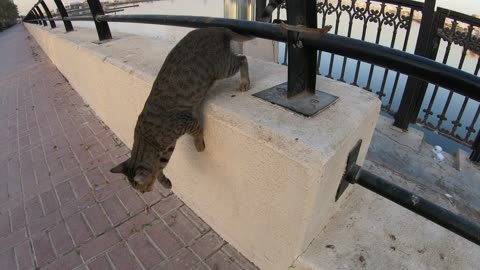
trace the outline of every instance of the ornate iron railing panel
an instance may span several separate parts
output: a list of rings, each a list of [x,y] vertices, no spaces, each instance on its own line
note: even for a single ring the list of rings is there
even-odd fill
[[[417,122],[422,124],[429,129],[436,130],[440,133],[468,146],[472,145],[475,138],[475,134],[478,134],[480,127],[479,114],[480,116],[480,103],[465,96],[456,94],[455,92],[435,85],[429,85]],[[443,63],[460,69],[478,76],[480,67],[480,19],[446,9],[438,8],[436,13],[439,17],[438,24],[435,30],[437,35],[438,51],[436,60]]]
[[[320,0],[317,4],[317,11],[319,15],[319,26],[332,25],[334,34],[341,35],[371,42],[413,53],[417,39],[417,35],[411,35],[412,28],[418,32],[418,27],[424,3],[407,0]],[[350,83],[376,93],[382,101],[383,109],[393,114],[398,107],[405,85],[407,77],[397,72],[349,58],[325,52],[319,51],[317,65],[318,74],[344,82]],[[277,14],[277,19],[285,19],[285,11],[278,9]],[[286,65],[288,52],[285,48],[283,58],[280,62]],[[285,10],[285,4],[280,7]]]

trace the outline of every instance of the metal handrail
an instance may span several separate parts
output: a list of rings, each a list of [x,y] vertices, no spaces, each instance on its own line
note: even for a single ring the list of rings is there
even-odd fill
[[[303,32],[299,34],[299,39],[306,45],[324,51],[333,53],[367,62],[393,70],[426,81],[434,83],[480,102],[480,78],[464,71],[442,64],[430,59],[391,48],[368,42],[332,34],[319,35]],[[260,22],[220,18],[196,16],[150,15],[100,15],[95,18],[100,22],[117,22],[150,24],[200,28],[205,27],[226,27],[238,33],[283,42],[287,42],[287,32],[278,25]],[[70,21],[93,21],[93,16],[76,16],[63,19]]]

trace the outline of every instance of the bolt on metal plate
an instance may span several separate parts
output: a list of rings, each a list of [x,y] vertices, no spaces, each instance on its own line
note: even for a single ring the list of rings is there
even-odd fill
[[[310,117],[324,110],[337,101],[338,97],[324,92],[317,89],[315,95],[307,94],[300,94],[291,98],[287,98],[287,84],[286,82],[270,88],[256,93],[252,95],[256,97],[264,100],[305,116]]]

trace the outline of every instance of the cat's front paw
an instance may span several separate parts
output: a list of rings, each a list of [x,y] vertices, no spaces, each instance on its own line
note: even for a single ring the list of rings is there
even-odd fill
[[[172,188],[172,184],[170,180],[166,177],[161,177],[163,178],[158,179],[159,183],[166,189],[168,189],[168,190]]]
[[[240,83],[239,91],[242,92],[248,91],[250,88],[250,81],[248,80],[241,80]]]
[[[201,139],[195,139],[194,144],[195,142],[195,147],[198,152],[203,152],[205,149],[205,143],[203,139],[203,138]]]

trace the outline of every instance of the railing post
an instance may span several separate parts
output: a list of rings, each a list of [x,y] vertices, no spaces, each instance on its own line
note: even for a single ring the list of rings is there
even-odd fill
[[[46,21],[45,17],[43,13],[37,4],[35,7],[38,13],[42,20],[44,26],[47,26],[48,25]]]
[[[257,21],[259,21],[264,10],[266,6],[266,0],[256,0],[255,13],[256,22]]]
[[[32,10],[35,15],[37,22],[37,24],[42,25],[42,22],[44,21],[42,21],[40,16],[34,6],[32,9]]]
[[[101,4],[99,0],[87,0],[90,10],[94,20],[97,31],[98,36],[100,41],[102,41],[112,39],[111,33],[107,22],[103,21],[101,22],[96,19],[97,15],[104,15],[104,12]]]
[[[480,130],[477,135],[475,140],[472,145],[472,150],[473,150],[469,158],[473,162],[480,163]]]
[[[28,22],[30,20],[34,21],[33,22],[33,23],[38,24],[37,18],[36,17],[32,10],[31,9],[28,15],[27,14],[28,19],[24,20]]]
[[[307,47],[300,48],[295,46],[298,33],[290,31],[288,33],[288,84],[287,97],[292,97],[301,93],[315,94],[316,78],[316,67],[317,51],[315,48]],[[317,28],[317,17],[316,0],[287,0],[287,23],[290,25],[303,25],[310,28]]]
[[[415,123],[419,111],[427,88],[428,84],[410,76],[407,81],[398,112],[395,115],[394,127],[395,126],[407,131],[409,123]],[[414,54],[430,58],[435,56],[432,55],[433,45],[433,35],[432,31],[436,31],[434,25],[436,0],[426,0],[422,12],[422,18]]]
[[[74,30],[71,22],[67,20],[64,19],[69,16],[61,0],[54,0],[54,1],[61,16],[65,27],[66,32],[69,32]]]
[[[35,24],[41,24],[40,20],[39,22],[40,19],[34,11],[32,7],[32,10],[30,11],[32,18],[33,19]]]
[[[44,10],[46,15],[49,20],[49,21],[51,28],[56,28],[56,25],[54,20],[53,19],[49,9],[48,8],[48,7],[44,1],[42,0],[40,0],[40,4],[41,4]]]

